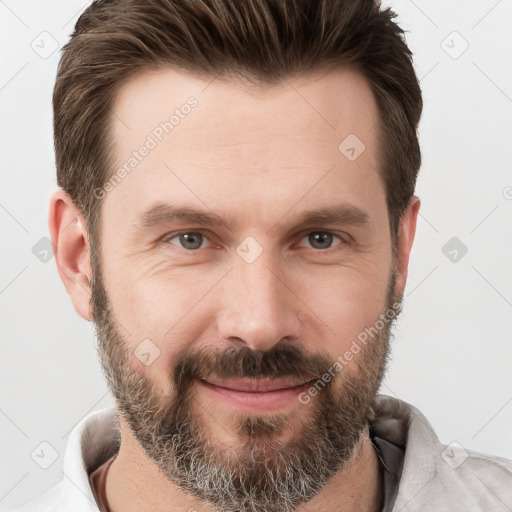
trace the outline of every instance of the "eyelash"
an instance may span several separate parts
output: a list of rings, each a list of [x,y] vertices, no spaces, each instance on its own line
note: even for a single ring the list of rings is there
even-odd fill
[[[162,243],[170,243],[171,240],[184,234],[199,234],[208,240],[209,242],[214,243],[208,235],[203,232],[199,230],[190,230],[186,231],[182,231],[174,233],[167,235],[162,239]],[[310,230],[302,236],[301,241],[305,238],[314,233],[328,234],[333,236],[337,238],[341,243],[337,245],[344,245],[348,243],[348,235],[342,235],[332,231],[326,230]],[[326,253],[334,250],[336,246],[325,249],[319,249],[311,248],[313,251]],[[194,249],[187,249],[183,247],[177,246],[181,249],[187,252],[197,252],[202,248]]]

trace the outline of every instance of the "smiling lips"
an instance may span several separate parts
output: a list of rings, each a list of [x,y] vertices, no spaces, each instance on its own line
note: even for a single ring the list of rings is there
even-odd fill
[[[225,403],[230,407],[234,407],[245,412],[267,412],[285,408],[298,402],[298,396],[302,392],[310,385],[311,381],[298,383],[296,380],[289,379],[270,379],[262,380],[250,379],[218,380],[212,379],[206,380],[200,379],[199,382],[202,386],[212,397]]]

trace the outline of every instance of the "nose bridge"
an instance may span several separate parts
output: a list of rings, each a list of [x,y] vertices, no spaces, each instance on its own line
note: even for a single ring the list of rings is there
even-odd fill
[[[253,262],[236,254],[233,263],[233,271],[229,273],[228,278],[224,284],[218,328],[221,336],[226,341],[231,341],[237,338],[242,340],[254,350],[268,350],[285,337],[292,339],[298,338],[300,325],[297,299],[287,286],[281,266],[271,253],[263,251]]]

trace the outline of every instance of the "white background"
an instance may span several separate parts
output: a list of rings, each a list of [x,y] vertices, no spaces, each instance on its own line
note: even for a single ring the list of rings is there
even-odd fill
[[[413,53],[424,96],[424,112],[419,133],[424,159],[417,188],[422,204],[403,313],[397,325],[390,370],[381,391],[412,403],[424,413],[444,443],[456,441],[466,448],[512,458],[512,328],[512,58],[512,0],[445,1],[403,0],[387,3],[394,7]],[[76,315],[58,275],[54,258],[44,264],[31,252],[36,242],[49,235],[47,224],[48,200],[56,185],[53,149],[51,97],[60,52],[41,56],[37,54],[65,44],[85,3],[75,0],[59,1],[0,0],[1,67],[0,72],[1,141],[0,166],[3,181],[0,190],[1,253],[0,304],[2,315],[0,405],[0,510],[10,510],[37,496],[61,479],[63,456],[70,430],[88,413],[113,404],[95,357],[93,325]],[[60,456],[47,470],[41,469],[30,456],[43,440],[51,444]],[[454,263],[441,250],[452,237],[457,237],[469,250]]]

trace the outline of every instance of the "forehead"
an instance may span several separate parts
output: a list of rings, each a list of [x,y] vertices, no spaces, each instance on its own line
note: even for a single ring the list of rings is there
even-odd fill
[[[288,208],[307,191],[309,197],[300,203],[306,207],[308,202],[320,201],[358,194],[362,197],[373,191],[383,192],[382,182],[377,172],[376,150],[378,111],[372,91],[363,76],[351,70],[342,69],[326,73],[287,79],[276,85],[257,85],[220,79],[203,79],[170,68],[140,73],[121,88],[112,107],[111,126],[113,134],[116,171],[123,169],[122,178],[114,181],[105,203],[115,203],[132,219],[155,202],[176,202],[176,198],[183,198],[187,204],[206,202],[208,206],[242,208],[250,201],[259,212],[280,201]]]
[[[238,78],[235,82],[225,78],[201,78],[172,69],[159,69],[143,72],[136,75],[118,91],[113,106],[112,126],[115,134],[122,137],[125,145],[136,146],[140,132],[151,133],[159,123],[169,120],[175,111],[178,115],[190,98],[194,98],[198,105],[190,122],[175,124],[173,137],[177,143],[183,134],[182,142],[186,142],[187,131],[192,130],[199,137],[206,134],[212,142],[226,142],[224,138],[227,134],[233,143],[246,139],[245,134],[258,132],[267,137],[285,127],[288,133],[305,139],[323,138],[330,132],[336,133],[335,139],[353,133],[363,138],[378,122],[378,113],[373,94],[365,78],[358,72],[348,69],[343,69],[286,79],[274,85],[257,85]],[[297,125],[296,120],[309,121],[307,125]]]

